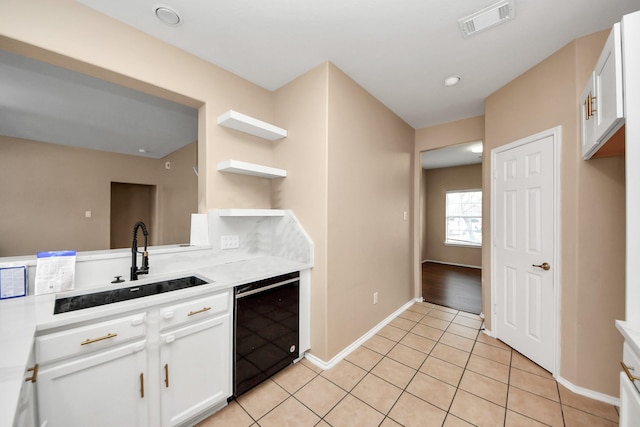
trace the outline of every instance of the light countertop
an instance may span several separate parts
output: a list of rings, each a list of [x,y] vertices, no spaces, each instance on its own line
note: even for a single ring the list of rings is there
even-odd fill
[[[105,317],[173,302],[179,299],[186,299],[230,289],[235,286],[279,275],[311,268],[311,265],[273,256],[263,256],[234,262],[213,263],[210,258],[190,261],[178,265],[173,271],[142,278],[134,283],[141,285],[167,279],[193,275],[199,276],[211,283],[194,287],[87,309],[54,315],[53,310],[56,295],[52,294],[24,297],[0,301],[0,340],[2,347],[0,354],[0,426],[8,426],[12,425],[18,403],[19,395],[26,373],[28,358],[36,335],[48,330],[81,322],[86,322]],[[58,295],[66,296],[131,286],[132,281],[126,281],[121,283],[107,287],[66,292]]]
[[[640,325],[632,325],[625,321],[619,320],[615,320],[616,327],[623,336],[626,342],[631,346],[633,350],[636,354],[640,354]]]

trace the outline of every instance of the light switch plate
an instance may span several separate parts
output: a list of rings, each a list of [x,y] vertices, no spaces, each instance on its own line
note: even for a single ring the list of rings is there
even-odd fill
[[[221,249],[223,250],[234,249],[239,248],[239,235],[223,235],[225,236],[221,236]]]

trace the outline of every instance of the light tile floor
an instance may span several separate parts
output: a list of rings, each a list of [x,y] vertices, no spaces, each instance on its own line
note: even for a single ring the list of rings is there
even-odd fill
[[[549,373],[501,342],[479,332],[482,326],[480,318],[476,315],[426,303],[415,303],[332,369],[323,371],[305,359],[289,367],[231,403],[227,407],[200,423],[198,427],[260,427],[310,426],[331,427],[380,426],[447,426],[550,426],[618,426],[618,408],[573,393],[556,382]]]

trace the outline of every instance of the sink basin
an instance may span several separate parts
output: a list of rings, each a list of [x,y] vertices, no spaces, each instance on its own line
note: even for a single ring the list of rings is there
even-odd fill
[[[186,277],[162,281],[136,286],[111,290],[56,299],[54,309],[54,314],[58,314],[129,300],[158,294],[210,283],[195,276]]]

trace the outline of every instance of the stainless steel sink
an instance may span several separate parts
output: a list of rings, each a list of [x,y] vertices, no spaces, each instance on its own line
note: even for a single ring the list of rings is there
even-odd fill
[[[180,278],[162,281],[146,284],[111,290],[55,299],[54,314],[58,314],[129,300],[192,287],[210,283],[200,278],[195,276],[189,276]]]

